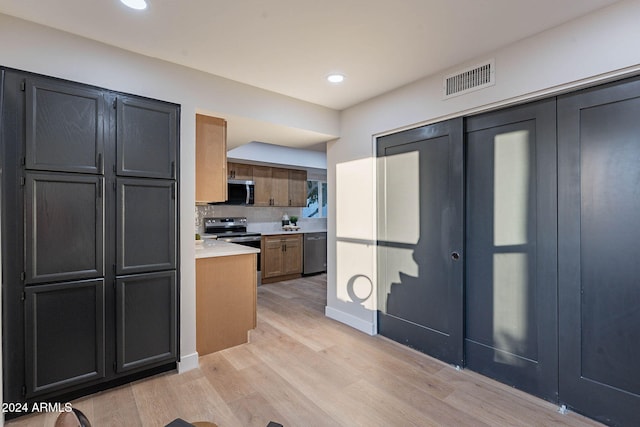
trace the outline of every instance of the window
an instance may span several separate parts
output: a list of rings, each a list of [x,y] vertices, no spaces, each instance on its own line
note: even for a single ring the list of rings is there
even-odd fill
[[[307,180],[307,203],[305,208],[303,208],[303,218],[314,218],[327,217],[327,182],[316,180]]]

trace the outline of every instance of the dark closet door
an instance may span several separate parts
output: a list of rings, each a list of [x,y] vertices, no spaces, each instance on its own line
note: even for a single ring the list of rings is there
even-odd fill
[[[592,417],[613,425],[640,425],[640,308],[640,81],[637,79],[577,93],[560,98],[558,103],[559,133],[559,224],[560,336],[560,397],[562,402]]]
[[[25,182],[26,268],[25,281],[26,285],[48,282],[103,277],[104,265],[103,259],[105,226],[104,218],[103,177],[92,175],[53,173],[27,172]]]
[[[27,287],[25,292],[26,368],[25,378],[26,384],[26,397],[29,398],[62,389],[68,389],[102,379],[105,375],[104,357],[105,349],[104,279],[89,280]]]
[[[147,179],[125,178],[117,178],[116,258],[116,275],[176,269],[176,204],[175,185],[174,181]]]
[[[551,401],[557,401],[557,290],[556,211],[556,117],[555,98],[537,103],[515,107],[469,118],[466,123],[467,153],[465,327],[465,363],[468,368]]]
[[[176,179],[176,165],[178,130],[178,108],[172,104],[167,104],[157,101],[124,96],[118,96],[117,104],[117,175],[124,176]]]
[[[47,79],[27,78],[25,83],[26,99],[26,153],[25,164],[27,169],[103,174],[104,137],[103,128],[105,103],[103,93],[99,90]]]
[[[175,360],[177,347],[176,342],[176,275],[174,271],[141,274],[117,278],[116,288],[116,324],[117,372],[123,372]]]
[[[452,364],[462,365],[463,319],[463,264],[462,260],[463,230],[463,146],[462,118],[378,138],[378,156],[384,157],[381,177],[383,192],[380,202],[385,224],[381,234],[387,239],[378,242],[392,256],[379,260],[389,272],[381,285],[386,294],[380,296],[378,316],[378,330],[380,334]],[[392,251],[412,257],[416,268],[409,270],[394,265]],[[407,204],[390,202],[391,196],[404,194],[409,198]],[[394,180],[394,175],[412,174],[414,181]],[[416,207],[411,212],[406,209],[408,205]],[[401,239],[394,238],[394,234],[405,236]],[[398,281],[389,283],[392,277]],[[390,232],[395,226],[397,233]]]

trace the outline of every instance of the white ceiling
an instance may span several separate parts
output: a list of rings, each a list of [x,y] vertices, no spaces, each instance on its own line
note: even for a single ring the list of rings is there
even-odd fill
[[[0,0],[0,12],[69,32],[145,55],[158,58],[334,109],[340,110],[432,74],[436,73],[615,2],[617,0],[148,0],[149,6],[144,12],[127,9],[117,0]],[[346,81],[339,85],[327,83],[325,76],[333,72],[346,74]],[[321,142],[306,135],[305,145]],[[230,121],[229,137],[233,134]]]

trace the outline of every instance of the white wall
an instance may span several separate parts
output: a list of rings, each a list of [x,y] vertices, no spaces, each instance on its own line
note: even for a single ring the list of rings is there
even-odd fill
[[[229,161],[252,162],[275,164],[298,167],[305,170],[309,168],[326,170],[327,165],[326,160],[326,152],[315,151],[311,150],[281,146],[254,141],[236,148],[229,150],[227,154]]]
[[[422,80],[346,110],[342,112],[340,139],[327,145],[329,196],[328,296],[326,314],[368,333],[375,333],[376,289],[366,289],[376,284],[376,221],[375,198],[376,176],[374,136],[398,130],[555,93],[595,82],[640,72],[640,50],[634,45],[640,38],[640,0],[627,0],[470,61],[467,65],[474,65],[486,59],[495,58],[496,86],[442,101],[442,76],[459,70],[463,65]]]
[[[195,342],[195,268],[193,234],[195,222],[194,207],[195,203],[194,174],[195,144],[195,111],[215,111],[329,135],[337,135],[339,130],[339,115],[336,111],[162,61],[139,55],[35,24],[0,14],[0,65],[13,68],[71,80],[181,104],[180,178],[181,182],[180,206],[181,298],[181,323],[180,327],[181,371],[198,366]]]

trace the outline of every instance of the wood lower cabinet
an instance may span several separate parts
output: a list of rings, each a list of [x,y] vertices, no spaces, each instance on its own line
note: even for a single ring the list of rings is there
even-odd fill
[[[248,331],[256,327],[257,259],[256,254],[245,254],[196,259],[196,349],[200,356],[248,342]]]
[[[262,243],[262,275],[263,283],[269,283],[299,277],[303,271],[302,234],[290,234],[284,235],[263,236]]]
[[[227,200],[227,177],[226,144],[226,121],[220,118],[196,114],[196,203],[222,202]]]

